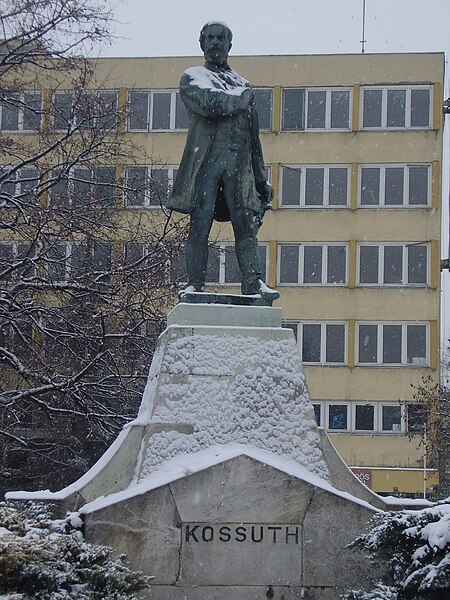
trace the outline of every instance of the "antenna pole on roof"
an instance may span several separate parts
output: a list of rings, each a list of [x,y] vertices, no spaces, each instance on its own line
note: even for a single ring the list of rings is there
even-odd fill
[[[365,34],[365,27],[366,7],[366,0],[363,0],[362,13],[362,31],[361,48],[361,52],[364,53],[365,51],[365,41],[366,43]]]

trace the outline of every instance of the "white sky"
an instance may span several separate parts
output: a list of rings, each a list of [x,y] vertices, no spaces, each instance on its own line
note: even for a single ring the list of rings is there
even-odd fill
[[[273,54],[328,54],[361,52],[363,0],[123,0],[112,0],[115,5],[116,39],[112,45],[102,49],[100,56],[202,56],[198,43],[199,32],[205,22],[215,20],[225,21],[233,31],[233,44],[230,61],[232,65],[232,55]],[[394,52],[443,52],[450,58],[450,0],[366,0],[365,53]],[[450,301],[450,276],[447,271],[443,278],[443,342],[450,337]],[[450,117],[447,117],[444,157],[444,205],[448,205],[448,187],[450,156]],[[444,221],[442,257],[448,258],[448,213],[445,209]],[[444,98],[450,97],[449,72],[447,66]]]

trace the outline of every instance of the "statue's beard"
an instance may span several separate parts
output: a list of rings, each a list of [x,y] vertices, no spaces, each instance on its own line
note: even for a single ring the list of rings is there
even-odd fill
[[[228,55],[227,54],[221,50],[213,48],[214,49],[207,50],[205,53],[205,57],[208,62],[218,65],[221,65],[226,64]]]

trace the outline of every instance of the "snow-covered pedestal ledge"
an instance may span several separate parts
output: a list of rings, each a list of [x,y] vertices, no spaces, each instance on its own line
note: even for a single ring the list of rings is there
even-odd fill
[[[81,479],[59,492],[9,493],[7,498],[43,500],[58,504],[61,511],[78,509],[84,514],[87,540],[105,543],[128,555],[132,566],[156,576],[149,597],[158,600],[244,600],[270,597],[294,599],[308,589],[307,598],[333,600],[353,581],[348,572],[355,572],[355,585],[370,584],[370,570],[363,557],[354,557],[346,545],[356,537],[376,510],[385,508],[384,501],[361,484],[339,457],[323,431],[317,427],[292,329],[281,328],[281,309],[264,306],[180,303],[168,314],[168,326],[159,339],[138,416],[123,431],[101,459]],[[277,596],[265,595],[270,586]]]

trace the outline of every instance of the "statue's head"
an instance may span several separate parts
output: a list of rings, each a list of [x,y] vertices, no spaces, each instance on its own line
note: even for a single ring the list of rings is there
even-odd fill
[[[218,66],[226,64],[229,52],[232,46],[232,33],[229,27],[225,24],[221,22],[207,22],[201,30],[199,40],[201,48],[204,54],[206,61]]]

